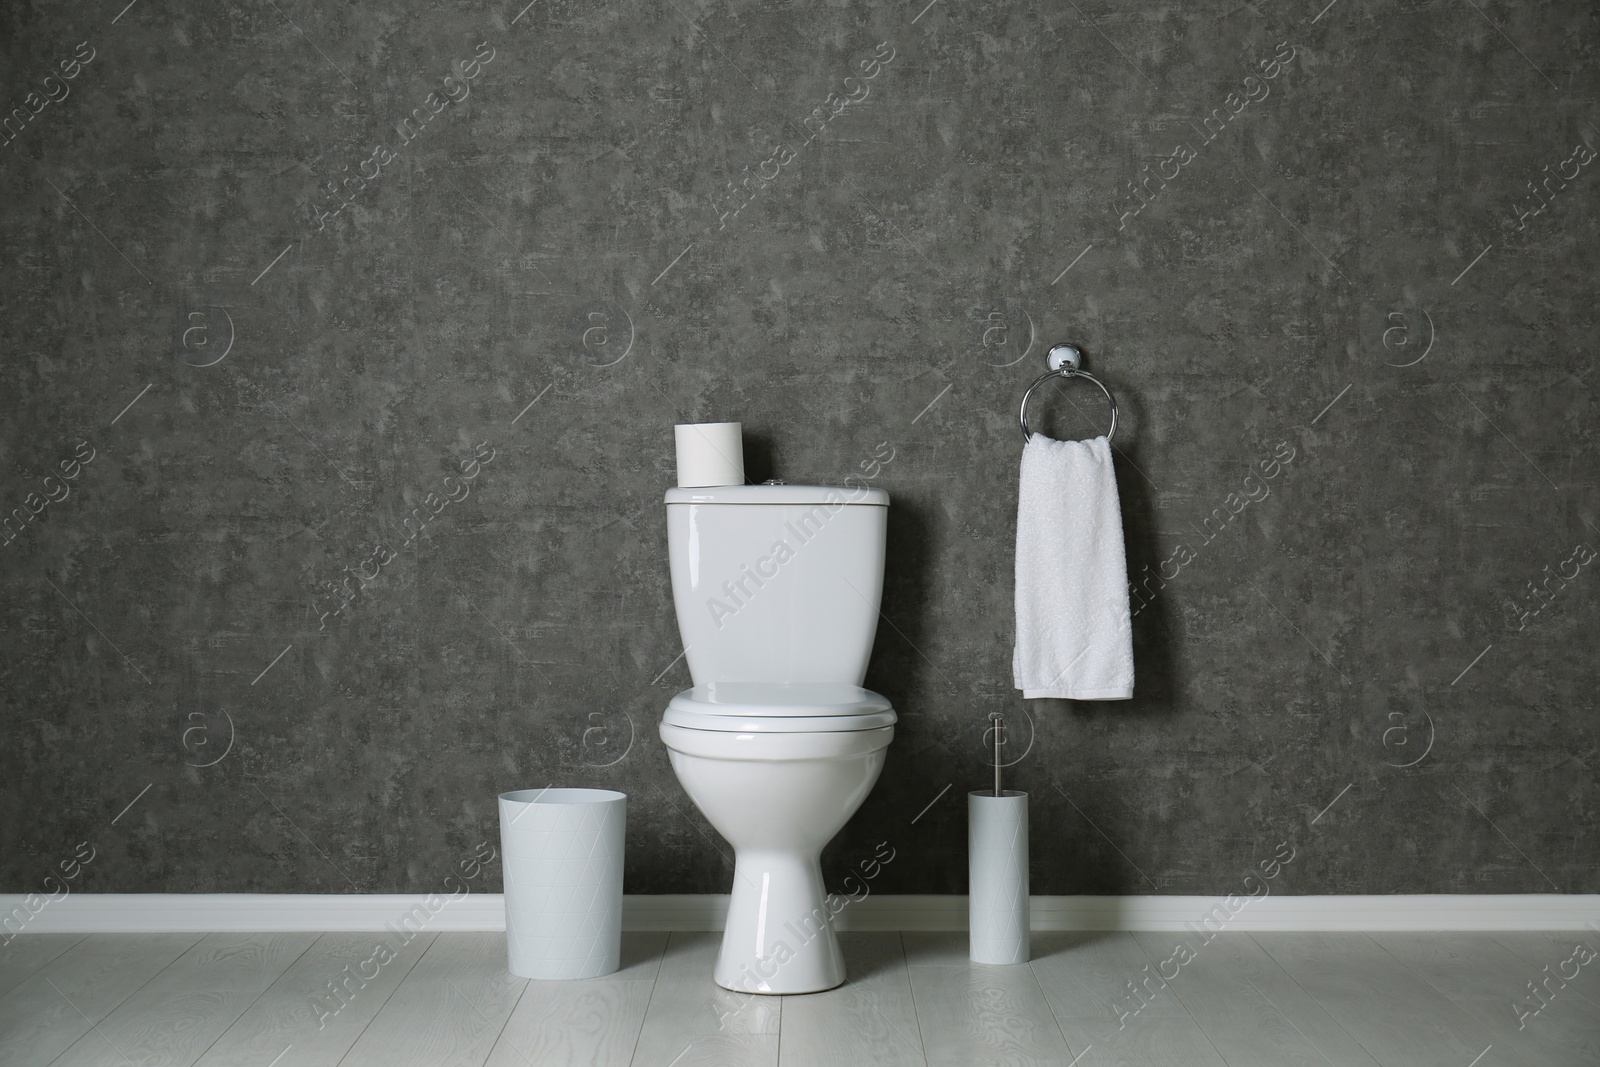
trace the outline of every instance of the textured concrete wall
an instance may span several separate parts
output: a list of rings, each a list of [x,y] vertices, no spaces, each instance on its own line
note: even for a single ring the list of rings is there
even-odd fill
[[[1018,717],[1012,783],[1033,793],[1035,892],[1225,893],[1287,851],[1278,893],[1599,891],[1595,731],[1595,513],[1596,11],[1585,3],[1106,3],[522,3],[98,2],[0,8],[6,147],[1,151],[0,490],[11,523],[0,552],[2,890],[25,891],[93,846],[73,885],[101,891],[428,891],[495,834],[495,793],[554,782],[630,792],[629,891],[725,891],[728,851],[679,789],[654,729],[661,707],[687,680],[671,608],[661,494],[671,480],[673,422],[742,419],[752,477],[837,483],[879,451],[893,455],[873,480],[893,495],[887,585],[870,684],[895,700],[902,722],[881,784],[826,857],[833,878],[892,843],[875,890],[963,892],[966,790],[986,782],[982,716],[999,708]],[[1059,339],[1077,340],[1122,403],[1118,460],[1132,569],[1153,593],[1136,618],[1137,699],[1119,704],[1021,703],[1010,684],[1017,399]],[[1104,407],[1082,386],[1047,389],[1038,418],[1058,436],[1089,434]]]

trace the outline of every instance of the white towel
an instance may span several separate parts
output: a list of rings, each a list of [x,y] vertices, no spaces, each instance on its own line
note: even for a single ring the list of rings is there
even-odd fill
[[[1026,443],[1021,462],[1016,557],[1014,683],[1026,699],[1045,698],[1108,700],[1131,698],[1134,680],[1130,612],[1122,520],[1109,443],[1104,436],[1085,441],[1057,441],[1035,434]]]

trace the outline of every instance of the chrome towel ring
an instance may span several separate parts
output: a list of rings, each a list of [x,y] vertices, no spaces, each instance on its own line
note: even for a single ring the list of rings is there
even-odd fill
[[[1047,363],[1050,369],[1034,381],[1024,393],[1019,410],[1019,425],[1026,442],[1033,434],[1028,425],[1026,411],[1028,400],[1035,389],[1047,380],[1054,378],[1082,378],[1096,385],[1104,394],[1109,404],[1111,418],[1110,427],[1105,435],[1109,443],[1115,433],[1117,417],[1117,404],[1111,392],[1105,384],[1091,374],[1081,369],[1082,357],[1081,351],[1074,345],[1062,343],[1051,347],[1047,355]]]

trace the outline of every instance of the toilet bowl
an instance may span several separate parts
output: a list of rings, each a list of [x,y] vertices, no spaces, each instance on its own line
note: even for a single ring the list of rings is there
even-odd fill
[[[743,993],[798,994],[834,988],[846,979],[844,966],[831,921],[847,899],[825,893],[819,853],[867,797],[882,769],[895,714],[882,696],[850,685],[744,685],[737,705],[726,699],[727,686],[696,687],[671,701],[659,730],[680,783],[714,828],[735,847],[735,870],[723,940],[712,976],[717,984]],[[723,700],[710,702],[707,689],[723,689]],[[782,714],[781,711],[815,711],[810,715]]]
[[[897,717],[887,699],[861,687],[879,618],[888,496],[881,489],[767,485],[668,490],[668,537],[675,608],[694,687],[672,698],[658,728],[675,773],[692,801],[735,850],[735,869],[724,936],[712,977],[720,986],[747,993],[798,994],[833,988],[846,978],[832,920],[847,898],[826,894],[819,862],[821,850],[866,799],[882,771]]]

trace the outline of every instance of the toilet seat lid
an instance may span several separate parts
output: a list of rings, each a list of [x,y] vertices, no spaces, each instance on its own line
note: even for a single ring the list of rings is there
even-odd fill
[[[682,691],[671,699],[663,717],[663,723],[693,729],[760,733],[835,732],[873,729],[893,725],[898,719],[888,699],[862,687],[837,683],[757,683],[715,682]]]

